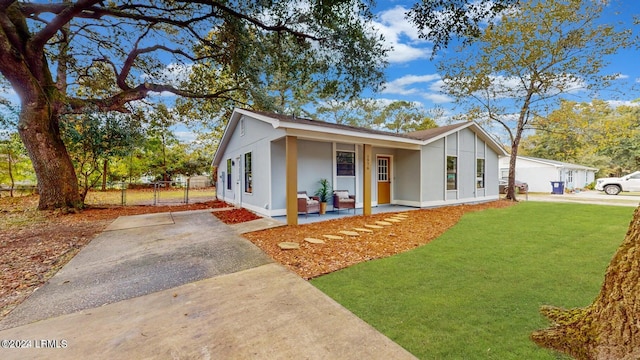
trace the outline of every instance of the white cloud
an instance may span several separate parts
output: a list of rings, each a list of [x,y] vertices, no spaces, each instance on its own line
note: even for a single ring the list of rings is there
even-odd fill
[[[606,101],[611,107],[616,108],[622,106],[636,107],[640,106],[640,103],[636,102],[637,101],[625,100],[608,100]]]
[[[411,85],[425,83],[430,83],[441,79],[440,75],[436,74],[432,74],[428,75],[406,75],[384,84],[384,89],[380,92],[383,93],[395,94],[404,95],[414,94],[424,91],[422,90],[411,86]]]
[[[194,132],[186,131],[175,131],[174,133],[180,142],[185,143],[191,143],[196,141],[196,135]]]
[[[403,63],[415,60],[429,58],[431,54],[431,50],[428,46],[427,42],[419,38],[416,28],[406,19],[405,13],[409,10],[401,6],[398,6],[384,11],[378,14],[380,21],[373,23],[373,27],[384,36],[387,47],[392,47],[388,59],[390,63]]]
[[[426,93],[422,95],[425,99],[426,99],[436,104],[450,103],[454,101],[455,100],[447,95],[438,93]]]

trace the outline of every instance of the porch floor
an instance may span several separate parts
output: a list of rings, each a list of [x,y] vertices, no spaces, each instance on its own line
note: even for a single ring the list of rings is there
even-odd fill
[[[323,215],[318,215],[317,213],[309,214],[307,218],[304,214],[298,214],[298,225],[306,224],[350,217],[355,216],[363,215],[363,208],[357,208],[354,215],[353,209],[334,211],[328,211]],[[415,210],[419,210],[419,208],[399,205],[391,204],[385,204],[372,207],[372,214],[388,213],[393,212],[403,212]],[[286,224],[286,216],[278,216],[272,218],[275,220]]]

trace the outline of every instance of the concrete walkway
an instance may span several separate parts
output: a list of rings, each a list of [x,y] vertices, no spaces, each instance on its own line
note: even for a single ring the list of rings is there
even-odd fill
[[[414,359],[412,355],[302,279],[268,258],[261,250],[238,234],[251,227],[279,225],[261,220],[232,228],[222,223],[207,211],[184,212],[144,215],[119,218],[97,237],[47,283],[0,322],[0,359],[294,359]],[[7,349],[10,345],[30,348]],[[9,339],[22,341],[17,343],[4,341]]]

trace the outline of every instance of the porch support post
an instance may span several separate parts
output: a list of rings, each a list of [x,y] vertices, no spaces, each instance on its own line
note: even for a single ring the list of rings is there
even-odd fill
[[[293,136],[285,136],[285,151],[286,173],[286,209],[287,225],[298,225],[297,192],[297,137]]]
[[[372,203],[371,197],[372,191],[372,168],[371,170],[372,162],[372,145],[368,144],[363,144],[363,151],[364,167],[363,176],[363,216],[371,215],[372,211],[371,203]]]

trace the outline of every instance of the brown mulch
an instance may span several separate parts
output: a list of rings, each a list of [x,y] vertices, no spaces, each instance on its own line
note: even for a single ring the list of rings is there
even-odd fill
[[[222,221],[227,224],[236,224],[249,221],[260,219],[261,217],[243,208],[229,210],[212,212],[214,213],[212,214]]]
[[[275,228],[242,235],[258,246],[276,261],[284,265],[306,280],[362,262],[385,257],[407,251],[428,243],[439,236],[452,226],[456,224],[464,213],[492,208],[501,208],[513,205],[511,201],[502,200],[483,204],[453,206],[431,209],[426,209],[402,212],[409,217],[402,222],[376,230],[372,233],[361,232],[357,237],[338,234],[342,230],[352,230],[356,228],[364,228],[365,223],[375,225],[375,221],[380,221],[393,216],[395,213],[379,214],[368,217],[358,216],[310,224]],[[281,242],[296,242],[300,244],[300,248],[296,250],[281,250],[277,245]],[[324,240],[325,244],[314,244],[304,241],[305,238],[314,238]],[[324,238],[324,234],[343,236],[343,240],[332,240]]]
[[[95,207],[86,209],[78,213],[42,212],[36,210],[38,196],[0,199],[0,319],[7,314],[34,291],[41,286],[110,223],[119,216],[175,211],[219,208],[230,206],[222,201],[214,201],[184,205],[107,207]],[[465,212],[510,206],[511,202],[497,201],[490,203],[405,212],[410,218],[401,223],[354,238],[347,237],[343,240],[325,240],[326,244],[310,244],[303,241],[306,236],[323,239],[322,234],[336,234],[341,230],[350,230],[391,216],[393,214],[380,214],[366,218],[359,216],[324,222],[290,227],[282,227],[244,235],[277,261],[288,267],[304,278],[308,279],[364,261],[388,256],[405,251],[427,243],[455,224]],[[243,208],[226,211],[217,211],[213,214],[226,223],[236,223],[260,218]],[[276,245],[284,240],[301,243],[300,249],[283,251]]]

